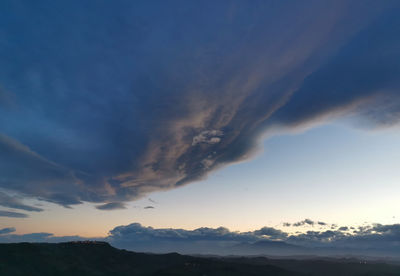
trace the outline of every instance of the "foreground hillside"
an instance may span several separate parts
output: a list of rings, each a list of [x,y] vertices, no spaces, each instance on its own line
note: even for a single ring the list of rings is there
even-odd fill
[[[249,276],[254,275],[400,275],[400,267],[381,263],[371,264],[360,263],[359,261],[329,260],[272,260],[265,258],[213,258],[195,257],[176,254],[152,254],[136,253],[117,249],[104,242],[72,242],[55,244],[35,243],[0,244],[0,276],[6,276],[29,275],[33,276],[38,275],[42,276],[51,275],[133,275],[137,276],[146,275],[228,275],[232,276],[239,275]]]

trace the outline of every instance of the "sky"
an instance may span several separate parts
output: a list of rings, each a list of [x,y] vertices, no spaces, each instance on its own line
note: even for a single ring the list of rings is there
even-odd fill
[[[160,229],[225,229],[247,233],[268,227],[285,231],[286,236],[343,227],[371,227],[351,232],[355,235],[375,235],[384,225],[391,226],[383,231],[399,231],[399,207],[400,123],[400,4],[396,1],[200,1],[79,1],[57,2],[44,1],[1,1],[0,6],[0,226],[3,239],[28,239],[30,233],[52,233],[47,236],[112,237],[120,227],[152,227]],[[308,220],[316,223],[293,224]]]

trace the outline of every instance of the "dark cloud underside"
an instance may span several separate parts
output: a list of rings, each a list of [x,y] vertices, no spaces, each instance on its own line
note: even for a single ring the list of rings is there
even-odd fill
[[[393,125],[400,120],[399,74],[400,70],[400,30],[399,5],[397,1],[320,1],[294,2],[262,1],[161,1],[151,2],[119,1],[70,1],[66,3],[44,1],[0,1],[0,187],[7,193],[38,198],[68,207],[85,201],[101,203],[97,209],[121,209],[125,201],[137,199],[153,191],[170,189],[204,177],[217,168],[249,157],[254,150],[260,133],[272,128],[290,128],[338,115],[353,115],[375,126]],[[4,196],[1,200],[2,206],[30,211],[41,211]]]

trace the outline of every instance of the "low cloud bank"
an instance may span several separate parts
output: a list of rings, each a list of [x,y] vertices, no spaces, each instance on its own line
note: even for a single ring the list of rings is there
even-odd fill
[[[307,231],[305,233],[297,234],[291,234],[275,228],[266,227],[250,232],[233,232],[225,228],[199,228],[194,230],[174,229],[157,229],[150,227],[145,227],[137,223],[135,223],[125,226],[119,226],[110,231],[110,234],[107,239],[117,246],[129,249],[135,249],[145,251],[146,248],[159,252],[176,251],[182,251],[188,253],[201,253],[195,252],[195,248],[212,252],[219,252],[230,253],[228,251],[240,253],[240,247],[236,247],[244,244],[257,246],[261,242],[279,242],[289,245],[293,245],[305,248],[302,253],[307,253],[307,249],[323,249],[337,253],[341,251],[344,253],[350,249],[356,252],[366,254],[371,253],[380,254],[384,252],[391,255],[400,255],[400,224],[387,225],[375,224],[367,226],[352,227],[354,231],[345,225],[335,230]],[[309,219],[301,221],[306,224],[313,225]],[[245,252],[251,252],[252,247],[247,247]],[[269,248],[267,244],[265,247],[267,253]],[[287,252],[294,249],[289,246]],[[259,248],[256,252],[263,252]]]
[[[400,258],[400,224],[385,225],[379,224],[373,224],[365,226],[352,227],[344,226],[340,227],[336,230],[310,231],[298,234],[293,234],[270,227],[264,227],[255,231],[243,232],[231,231],[225,227],[213,228],[204,227],[192,230],[168,228],[161,228],[145,227],[138,223],[133,223],[128,225],[116,227],[110,231],[108,236],[94,239],[108,241],[115,247],[136,251],[161,253],[172,252],[177,252],[189,254],[230,254],[247,255],[258,254],[287,255],[306,254],[329,255],[341,255],[349,254],[369,256],[387,256]],[[11,227],[0,230],[0,242],[60,242],[78,240],[86,240],[90,238],[76,236],[67,236],[57,237],[50,233],[12,234],[16,228]]]

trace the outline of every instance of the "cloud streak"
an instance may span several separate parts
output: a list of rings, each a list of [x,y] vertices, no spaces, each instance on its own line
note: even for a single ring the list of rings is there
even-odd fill
[[[102,210],[111,210],[122,209],[126,209],[125,205],[123,203],[119,202],[111,202],[113,203],[108,203],[96,206],[97,209]]]
[[[16,197],[12,197],[0,191],[0,206],[6,207],[9,208],[18,209],[28,211],[40,212],[44,210],[43,209],[32,206],[31,206],[24,204],[19,200]]]
[[[7,228],[0,229],[0,235],[7,234],[17,231],[16,230],[14,227],[9,227]]]
[[[0,217],[18,218],[26,218],[29,216],[27,215],[26,214],[17,212],[9,211],[0,210]]]

